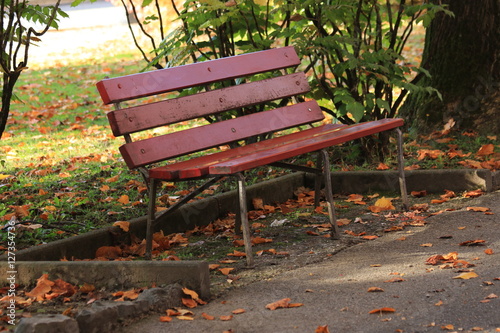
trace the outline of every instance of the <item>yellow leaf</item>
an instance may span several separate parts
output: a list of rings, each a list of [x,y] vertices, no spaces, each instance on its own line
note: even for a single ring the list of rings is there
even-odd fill
[[[378,199],[373,206],[370,206],[368,207],[372,212],[377,213],[386,210],[394,210],[395,208],[392,204],[392,199],[388,199],[388,198],[383,197],[379,199]]]
[[[14,177],[10,175],[8,175],[0,174],[0,180],[2,180],[6,179],[10,177]]]
[[[457,276],[453,277],[455,279],[470,279],[478,277],[478,276],[479,275],[474,272],[465,272],[467,273],[463,273]]]

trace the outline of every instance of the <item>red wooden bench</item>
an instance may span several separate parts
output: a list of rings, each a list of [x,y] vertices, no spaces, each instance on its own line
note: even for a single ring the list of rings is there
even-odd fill
[[[271,164],[276,166],[317,173],[316,192],[324,175],[326,197],[333,238],[339,238],[332,195],[329,158],[325,148],[387,130],[397,129],[400,149],[400,182],[403,199],[406,204],[406,191],[402,169],[401,132],[398,128],[403,125],[402,119],[386,119],[347,126],[339,124],[321,124],[324,115],[315,100],[299,101],[295,97],[308,92],[310,88],[305,74],[301,72],[287,73],[286,69],[294,69],[301,63],[293,47],[284,47],[176,67],[103,80],[96,84],[105,105],[115,103],[116,110],[109,112],[108,118],[114,136],[124,136],[126,143],[120,147],[120,151],[129,169],[139,168],[145,177],[149,191],[149,206],[146,236],[146,256],[151,259],[153,226],[156,216],[156,198],[157,186],[160,181],[180,181],[207,178],[207,182],[162,213],[166,214],[176,209],[225,176],[235,176],[238,183],[239,209],[247,262],[247,266],[253,266],[250,233],[248,222],[244,172],[253,168]],[[205,125],[136,141],[132,141],[132,134],[193,119],[209,119],[214,121],[205,121]],[[299,155],[316,151],[320,153],[318,168],[310,168],[288,164],[281,161]],[[181,91],[184,95],[172,97],[168,95],[160,101],[123,107],[122,102],[155,95]],[[223,150],[191,158],[189,154],[219,147],[230,143],[233,149]],[[307,124],[309,128],[278,136],[271,134]],[[180,157],[187,157],[182,161],[161,166],[150,165]],[[272,138],[242,145],[244,140],[265,136]],[[261,80],[251,81],[250,77],[260,77],[264,73],[274,73]],[[220,116],[229,110],[240,115],[236,117]],[[273,101],[277,107],[261,110],[261,105],[268,105]],[[185,91],[198,91],[186,95]],[[319,194],[315,203],[319,204]]]

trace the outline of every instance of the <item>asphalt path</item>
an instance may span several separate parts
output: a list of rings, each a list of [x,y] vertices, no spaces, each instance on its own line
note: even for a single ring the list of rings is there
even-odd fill
[[[193,310],[195,320],[188,321],[175,318],[170,322],[159,322],[160,314],[153,314],[123,329],[123,332],[234,332],[241,333],[314,332],[321,326],[327,326],[330,332],[500,332],[500,253],[500,192],[496,191],[472,200],[462,209],[427,218],[427,226],[410,228],[400,232],[389,233],[378,239],[351,247],[325,261],[289,271],[272,279],[261,281],[232,290],[223,296]],[[425,262],[435,255],[445,255],[457,251],[459,261],[452,268],[453,263],[430,265]],[[303,303],[300,307],[269,310],[265,305],[289,297],[292,303]],[[490,209],[487,213],[467,210],[467,207],[482,207]],[[384,308],[394,312],[370,313],[375,310]],[[203,312],[216,318],[208,321],[202,317]],[[243,314],[231,314],[235,309],[245,309]],[[474,245],[467,246],[459,244],[470,241],[476,241]],[[231,316],[231,320],[221,321],[220,316]],[[379,288],[384,291],[370,292],[371,288]],[[467,263],[474,266],[458,268]]]

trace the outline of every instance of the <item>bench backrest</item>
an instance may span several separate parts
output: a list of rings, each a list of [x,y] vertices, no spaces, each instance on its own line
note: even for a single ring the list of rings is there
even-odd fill
[[[128,137],[133,133],[195,119],[218,115],[226,111],[252,107],[271,102],[277,104],[285,100],[287,105],[211,123],[205,125],[132,142],[129,138],[120,150],[129,168],[134,168],[223,145],[240,140],[322,120],[324,116],[318,104],[314,101],[291,104],[288,99],[293,96],[302,95],[310,90],[306,76],[301,72],[273,76],[257,81],[248,81],[247,77],[297,67],[301,62],[293,47],[283,47],[176,67],[103,80],[97,83],[97,87],[105,104],[123,102],[160,94],[183,91],[187,88],[204,87],[206,91],[184,96],[171,97],[168,93],[164,100],[119,109],[109,112],[107,116],[114,135]]]

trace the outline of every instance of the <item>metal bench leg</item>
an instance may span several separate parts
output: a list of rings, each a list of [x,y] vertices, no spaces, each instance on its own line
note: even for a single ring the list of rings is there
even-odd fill
[[[240,212],[240,218],[243,231],[243,238],[245,246],[246,260],[247,267],[250,268],[254,267],[254,260],[252,252],[252,246],[250,233],[250,229],[248,220],[246,195],[245,180],[243,174],[237,173],[236,175],[238,183],[238,192]]]
[[[335,209],[334,205],[333,196],[331,176],[331,171],[329,157],[328,153],[325,149],[321,150],[323,166],[323,171],[325,179],[325,192],[328,210],[329,217],[331,226],[332,226],[331,231],[331,235],[332,239],[339,239],[340,237],[339,231],[336,219]]]
[[[405,176],[404,169],[403,143],[403,138],[402,131],[398,128],[397,127],[396,131],[398,135],[398,161],[399,181],[400,189],[403,205],[403,210],[407,211],[409,208],[409,202],[407,192]]]
[[[320,204],[321,189],[321,185],[323,178],[323,174],[321,173],[316,173],[315,176],[315,193],[314,204],[315,208],[319,206]],[[317,167],[320,168],[323,164],[323,154],[320,152],[318,152],[317,161]]]
[[[156,179],[151,179],[149,189],[149,193],[148,214],[147,218],[146,241],[146,245],[145,260],[151,260],[152,256],[153,229],[153,224],[155,220],[156,196],[158,180]]]

